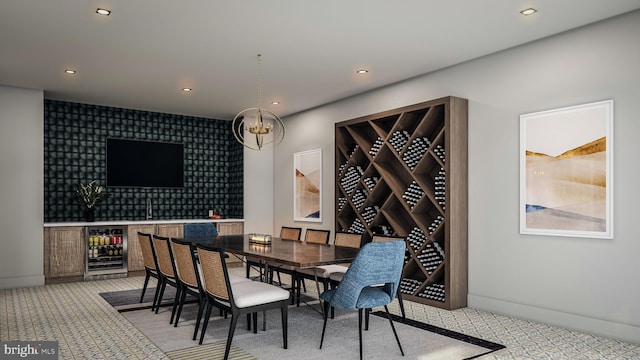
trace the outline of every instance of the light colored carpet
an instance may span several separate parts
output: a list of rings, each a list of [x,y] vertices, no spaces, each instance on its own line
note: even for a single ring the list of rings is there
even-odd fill
[[[232,342],[236,352],[232,354],[231,358],[243,359],[252,358],[249,354],[258,359],[357,359],[359,355],[357,312],[343,311],[336,309],[336,317],[328,321],[323,349],[318,349],[323,322],[321,315],[307,306],[289,307],[289,349],[283,349],[282,330],[279,310],[267,311],[267,331],[262,331],[262,313],[259,314],[259,334],[254,334],[246,329],[246,318],[240,319]],[[191,340],[197,312],[197,304],[186,305],[177,329],[168,323],[172,307],[163,307],[157,315],[147,309],[125,312],[121,314],[171,358],[214,358],[223,354],[230,320],[217,316],[211,318],[202,346]],[[394,322],[406,356],[402,357],[387,319],[372,315],[369,331],[363,332],[364,354],[365,359],[422,359],[445,360],[466,359],[490,352],[488,349],[400,323]]]

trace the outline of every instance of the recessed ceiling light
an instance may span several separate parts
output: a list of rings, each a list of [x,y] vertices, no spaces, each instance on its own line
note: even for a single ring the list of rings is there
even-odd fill
[[[107,9],[98,8],[96,11],[97,14],[98,12],[98,14],[107,16],[110,15],[111,11]]]
[[[526,16],[531,15],[537,12],[537,10],[533,8],[528,8],[524,10],[523,10],[520,12],[521,14]]]
[[[368,73],[368,70],[364,69],[360,69],[355,72],[358,74],[364,74]]]
[[[182,88],[182,91],[187,92],[189,92],[193,90],[192,88]]]
[[[70,69],[66,69],[65,72],[67,74],[76,74],[76,70]]]
[[[271,104],[274,105],[278,105],[281,103],[278,101],[272,101]]]

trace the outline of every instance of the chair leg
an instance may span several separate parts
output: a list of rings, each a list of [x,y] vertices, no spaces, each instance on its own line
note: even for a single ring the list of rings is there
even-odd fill
[[[331,289],[336,289],[337,287],[337,282],[331,281],[330,280]],[[335,309],[332,305],[331,307],[331,318],[334,319],[335,317]]]
[[[224,360],[227,360],[229,356],[230,349],[233,337],[237,323],[238,318],[237,314],[232,314],[231,318],[231,322],[225,350]]]
[[[251,329],[252,320],[251,315],[252,315],[251,313],[247,313],[246,315],[247,321],[247,330],[250,331]]]
[[[296,290],[295,283],[292,277],[292,282],[290,290],[291,293],[290,298],[290,305],[294,305],[296,300]]]
[[[182,292],[182,288],[180,285],[176,284],[176,294],[174,298],[174,302],[173,303],[171,316],[170,320],[170,324],[172,324],[175,318],[175,315],[177,308],[178,301],[180,296]]]
[[[158,300],[159,293],[161,286],[161,278],[158,278],[157,284],[156,286],[156,290],[154,295],[154,299],[152,305],[151,311],[153,312],[155,309],[156,303]]]
[[[192,340],[196,340],[197,336],[197,334],[200,324],[202,315],[205,305],[205,303],[206,299],[201,295],[199,299],[199,306],[195,328]]]
[[[362,323],[363,313],[363,309],[359,308],[361,309],[358,309],[359,324],[359,342],[360,360],[364,359],[363,358],[363,353],[362,334]]]
[[[295,278],[294,282],[296,285],[296,294],[298,294],[298,296],[296,296],[296,306],[300,307],[300,296],[302,296],[302,292],[300,292],[300,289],[302,285],[301,283],[305,283],[303,282],[305,281],[298,277],[294,274],[290,276],[292,276]]]
[[[166,285],[166,280],[163,278],[161,287],[158,299],[157,298],[157,302],[155,312],[157,315],[159,308],[160,304],[161,304],[164,293],[164,292]]]
[[[284,349],[288,349],[288,306],[286,302],[285,302],[281,308],[282,327],[283,329],[283,341]]]
[[[213,305],[210,301],[208,301],[207,306],[207,308],[201,333],[200,339],[199,342],[200,346],[203,342],[203,339],[205,334],[211,313],[211,312]]]
[[[398,299],[402,317],[404,324],[406,321],[405,311],[402,295],[400,291],[397,292],[397,297]]]
[[[368,331],[369,329],[369,319],[371,310],[372,309],[369,308],[365,309],[365,331]]]
[[[147,286],[148,286],[149,278],[150,278],[150,274],[148,270],[146,270],[145,280],[144,283],[141,296],[140,299],[140,304],[143,301]]]
[[[253,331],[255,335],[257,332],[257,312],[255,312],[252,315],[252,317]]]
[[[402,356],[404,356],[404,353],[398,336],[392,321],[387,305],[384,306],[384,307],[389,321],[393,331],[395,337],[401,352]]]
[[[329,302],[325,301],[323,304],[324,308],[324,310],[323,314],[324,320],[322,332],[320,345],[319,349],[322,349],[323,341],[325,333],[327,321]]]
[[[175,319],[174,326],[175,327],[177,327],[178,323],[184,303],[185,303],[186,299],[187,292],[186,289],[182,291],[179,302],[178,303],[178,307]]]

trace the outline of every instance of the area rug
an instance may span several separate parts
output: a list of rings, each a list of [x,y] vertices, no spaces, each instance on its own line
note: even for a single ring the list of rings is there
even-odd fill
[[[145,295],[141,303],[139,298],[142,294],[142,289],[127,290],[102,293],[98,294],[112,306],[120,312],[151,308],[156,289],[155,287],[150,287],[145,290]],[[176,289],[171,286],[167,286],[164,292],[161,306],[168,306],[173,305]],[[198,300],[189,294],[187,297],[186,302],[191,303]]]
[[[259,332],[255,334],[247,329],[246,319],[241,318],[233,337],[231,359],[276,359],[281,360],[296,359],[355,359],[359,358],[357,312],[336,309],[336,316],[328,322],[323,349],[318,349],[322,327],[322,318],[317,311],[307,306],[290,306],[289,311],[289,349],[283,349],[281,320],[279,311],[273,310],[266,313],[267,331],[262,330],[262,313],[259,314]],[[408,319],[404,325],[399,317],[394,316],[394,323],[405,353],[402,357],[384,312],[375,312],[371,317],[370,330],[363,332],[364,359],[415,359],[452,360],[473,359],[500,349],[505,346]],[[230,320],[219,316],[212,316],[202,346],[192,339],[198,304],[187,304],[177,327],[169,324],[171,307],[162,307],[157,315],[147,309],[122,312],[123,316],[161,349],[170,359],[213,359],[223,357]]]

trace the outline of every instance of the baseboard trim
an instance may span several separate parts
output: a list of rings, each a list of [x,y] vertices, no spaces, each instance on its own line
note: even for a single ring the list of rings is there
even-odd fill
[[[640,327],[628,324],[619,323],[611,321],[599,319],[547,309],[469,294],[468,297],[468,306],[475,309],[487,311],[498,314],[502,314],[514,317],[583,332],[636,344],[640,344]]]
[[[33,276],[10,277],[4,278],[0,278],[0,289],[22,288],[25,287],[32,287],[45,285],[45,279],[44,275],[35,275]]]

